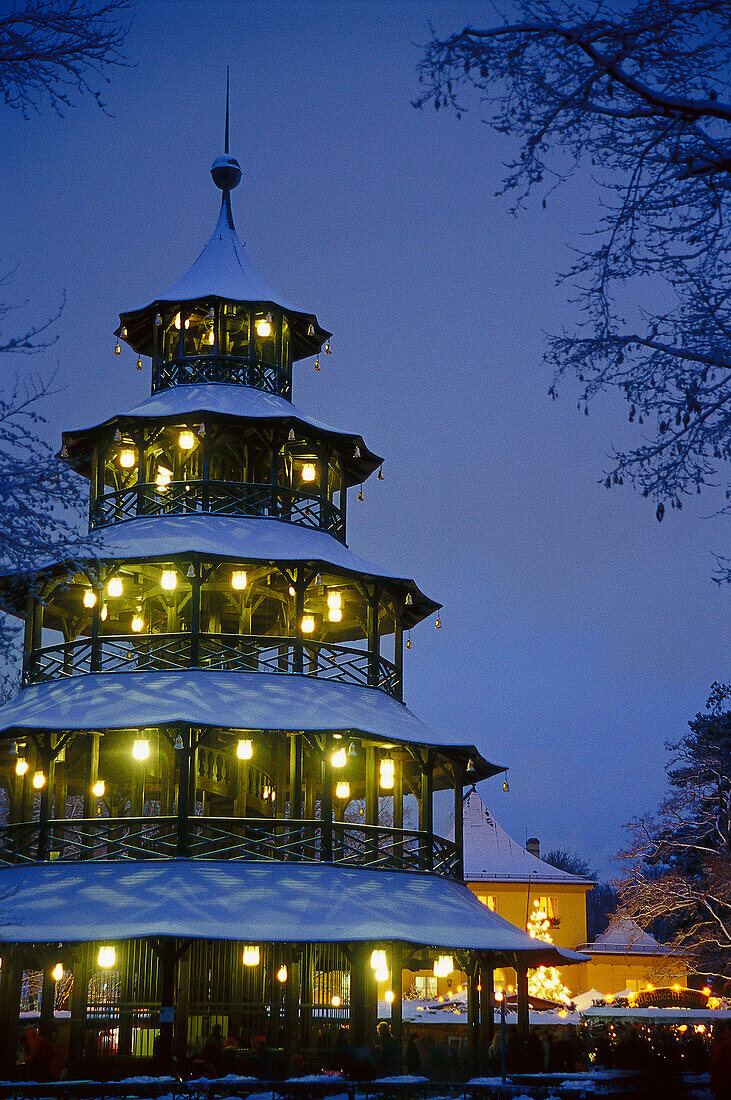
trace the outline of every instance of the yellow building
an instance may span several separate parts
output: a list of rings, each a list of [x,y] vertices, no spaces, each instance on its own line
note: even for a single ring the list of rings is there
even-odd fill
[[[590,944],[582,944],[578,950],[591,956],[591,960],[572,969],[584,978],[584,988],[598,990],[611,994],[626,990],[637,992],[662,986],[687,985],[687,960],[677,956],[672,949],[660,943],[631,920],[619,920]],[[572,978],[574,973],[567,971]]]

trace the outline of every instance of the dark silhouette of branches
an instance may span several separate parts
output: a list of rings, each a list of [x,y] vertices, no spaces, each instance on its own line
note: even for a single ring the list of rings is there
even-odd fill
[[[104,70],[109,66],[127,64],[122,48],[128,29],[133,0],[11,0],[0,11],[0,92],[6,105],[28,115],[30,110],[38,110],[42,102],[48,102],[59,114],[72,105],[72,93],[91,96],[103,107],[101,95],[96,86],[99,80],[109,82]]]
[[[577,171],[590,175],[601,194],[589,247],[582,248],[566,277],[577,289],[579,325],[550,339],[546,356],[554,371],[551,396],[566,373],[578,377],[582,410],[602,391],[616,389],[626,399],[639,442],[627,450],[616,450],[603,480],[607,487],[628,482],[655,502],[657,519],[715,482],[720,466],[731,458],[731,285],[729,281],[731,190],[731,5],[720,0],[641,0],[620,7],[607,1],[589,4],[551,0],[513,0],[511,14],[486,27],[468,27],[447,37],[432,36],[420,60],[419,76],[425,88],[415,105],[452,109],[458,116],[475,106],[497,131],[519,137],[520,153],[506,168],[503,190],[517,211],[537,188],[543,198]],[[731,561],[719,558],[718,579],[731,579]],[[633,297],[644,306],[633,306],[627,285],[639,282]],[[728,493],[719,511],[731,509]]]
[[[543,857],[544,862],[576,876],[594,880],[596,884],[587,894],[586,901],[587,923],[587,936],[590,943],[608,928],[610,917],[618,903],[617,893],[609,883],[600,881],[599,871],[590,865],[588,861],[578,855],[561,848],[550,849]]]

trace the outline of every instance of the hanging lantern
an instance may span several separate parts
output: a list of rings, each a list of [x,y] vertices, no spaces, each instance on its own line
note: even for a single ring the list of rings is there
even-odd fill
[[[143,367],[141,356],[138,356],[138,358],[136,362],[136,370],[141,371]]]
[[[237,741],[237,758],[241,760],[248,760],[252,759],[253,753],[253,745],[251,740],[245,739]]]
[[[115,345],[114,352],[115,355],[119,355],[121,352],[121,347],[119,343],[119,341],[117,341]]]
[[[100,968],[110,968],[114,966],[116,961],[116,949],[112,946],[100,946],[97,957],[97,963]]]
[[[143,630],[144,626],[144,620],[142,614],[138,611],[133,617],[131,623],[132,632],[139,633]]]
[[[179,751],[184,751],[184,744],[181,733],[178,733],[174,742],[173,746],[174,750]]]
[[[362,502],[364,501],[364,497],[362,487],[362,483],[359,489],[359,493],[357,499],[358,502]]]
[[[84,607],[89,608],[93,608],[97,602],[97,598],[95,592],[91,589],[85,589],[83,596],[83,603]]]
[[[315,331],[314,324],[310,323],[308,327],[307,333],[308,337],[311,337],[315,335]]]
[[[377,982],[385,982],[389,980],[390,975],[387,966],[383,966],[375,970],[374,975]]]
[[[325,354],[331,354],[332,351],[331,346],[331,341],[328,339],[324,349]]]
[[[509,793],[510,788],[507,779],[505,779],[502,788],[503,793]]]
[[[371,954],[370,963],[372,969],[377,970],[387,966],[386,952],[381,949],[374,949]]]
[[[129,448],[125,448],[119,452],[119,464],[121,468],[126,469],[134,468],[135,462],[135,453],[133,449]]]
[[[167,491],[169,484],[172,479],[172,471],[166,467],[162,466],[158,466],[156,474],[156,488],[159,493],[163,493]]]
[[[301,626],[302,632],[306,634],[313,633],[315,628],[315,621],[313,616],[308,614],[309,615],[304,615],[301,621]]]
[[[347,760],[347,755],[345,749],[341,747],[334,752],[331,758],[331,763],[333,768],[340,768],[345,767]]]
[[[17,776],[23,776],[27,773],[28,769],[28,761],[23,757],[19,756],[16,762],[15,767],[15,772]]]
[[[383,758],[380,763],[380,788],[388,790],[393,789],[394,785],[394,780],[395,764],[392,758]]]
[[[136,761],[141,762],[147,760],[150,754],[150,744],[148,739],[138,739],[134,741],[132,749],[132,756]]]
[[[36,771],[33,776],[32,780],[32,784],[35,789],[38,790],[42,789],[46,781],[46,777],[42,771]]]
[[[342,621],[342,617],[343,613],[341,608],[328,608],[328,621],[336,623]]]
[[[441,629],[442,625],[441,619],[438,614],[437,617],[435,621],[435,629]]]
[[[261,338],[266,338],[270,337],[272,329],[271,318],[271,314],[268,314],[266,319],[262,318],[256,320],[255,327],[256,335]]]
[[[448,955],[441,955],[434,963],[433,972],[436,977],[446,977],[454,971],[454,962],[452,956]]]
[[[278,981],[283,984],[287,981],[288,975],[288,970],[286,965],[281,965],[278,970],[276,976]]]
[[[383,472],[383,468],[382,465],[379,469],[377,477],[378,482],[379,481],[383,481],[385,480]]]
[[[160,584],[162,589],[167,591],[171,591],[175,589],[177,584],[177,574],[175,570],[163,570],[161,576]]]
[[[62,980],[64,975],[64,971],[63,964],[59,962],[54,967],[51,973],[54,980],[57,982]]]
[[[245,590],[247,583],[247,575],[245,571],[241,570],[235,570],[232,574],[231,584],[233,589],[238,591]]]
[[[105,793],[105,783],[103,779],[97,779],[97,781],[93,784],[92,789],[92,793],[95,797],[100,798],[104,797]]]
[[[318,372],[321,370],[320,365],[319,356],[315,358],[314,366],[314,370]]]
[[[329,609],[338,609],[342,608],[342,595],[340,591],[332,590],[327,593],[327,605]]]
[[[243,961],[244,965],[251,967],[259,965],[260,959],[260,950],[258,946],[250,945],[244,947],[243,956]]]
[[[346,799],[350,797],[350,786],[348,782],[344,781],[342,782],[338,782],[336,786],[336,796],[340,799]]]
[[[121,329],[121,330],[120,334],[122,338],[126,339],[128,334],[127,329],[125,325],[123,325]]]
[[[186,429],[180,432],[178,440],[179,445],[182,450],[190,450],[195,444],[195,437],[193,431]]]
[[[411,636],[410,631],[406,642],[406,649],[409,650],[412,648]]]
[[[312,463],[305,463],[302,468],[301,478],[305,482],[314,482],[316,478],[316,466]]]
[[[109,580],[107,587],[108,595],[112,598],[117,598],[122,596],[123,592],[123,580],[119,577],[114,577]]]

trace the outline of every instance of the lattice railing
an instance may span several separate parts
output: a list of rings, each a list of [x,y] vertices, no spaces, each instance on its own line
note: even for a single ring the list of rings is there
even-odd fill
[[[459,858],[454,842],[424,832],[336,821],[251,818],[191,817],[180,819],[170,816],[55,820],[0,826],[0,863],[19,864],[47,860],[62,861],[172,858],[178,856],[206,860],[329,863],[370,869],[427,872],[446,877],[459,877]]]
[[[220,515],[274,518],[312,529],[325,531],[344,541],[345,527],[340,510],[328,500],[280,485],[209,480],[171,481],[162,490],[156,483],[144,483],[99,496],[92,507],[91,522],[93,527],[106,526],[143,516],[160,515],[185,515],[205,512]]]
[[[152,393],[178,385],[205,383],[230,384],[248,386],[285,397],[289,399],[291,395],[291,373],[274,365],[232,356],[210,355],[199,355],[173,361],[158,361],[153,364]]]
[[[318,641],[266,636],[185,632],[148,635],[139,634],[103,636],[96,639],[84,638],[35,650],[24,660],[23,683],[43,682],[95,672],[144,671],[166,671],[184,668],[201,668],[237,672],[298,673],[323,679],[378,688],[399,699],[402,685],[395,665],[380,656],[377,661],[368,651]]]

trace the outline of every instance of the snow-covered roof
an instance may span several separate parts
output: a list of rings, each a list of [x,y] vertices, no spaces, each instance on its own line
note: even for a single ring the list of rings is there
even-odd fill
[[[527,851],[505,832],[492,816],[477,792],[472,790],[465,800],[463,833],[464,843],[464,877],[467,882],[528,882],[539,884],[593,885],[592,880],[581,878],[555,868]],[[444,834],[454,839],[454,821],[453,816]]]
[[[280,306],[293,318],[299,318],[302,323],[300,332],[293,331],[293,359],[316,353],[330,334],[320,327],[313,313],[299,310],[274,291],[252,264],[237,234],[232,214],[230,193],[224,192],[219,215],[213,234],[187,273],[165,292],[157,295],[144,306],[122,312],[117,334],[122,337],[122,326],[126,327],[128,334],[124,338],[136,350],[143,354],[151,354],[154,318],[158,304],[205,300],[216,297],[227,301],[269,303]],[[312,337],[306,336],[310,321],[316,330]]]
[[[10,867],[0,871],[3,905],[0,942],[78,942],[164,936],[190,937],[251,942],[386,942],[391,940],[450,949],[469,948],[509,954],[517,951],[530,956],[530,966],[585,960],[585,956],[535,940],[482,905],[463,884],[425,874],[399,873],[317,864],[174,860],[169,861],[52,863]]]
[[[643,930],[634,920],[623,918],[614,920],[609,928],[585,948],[593,954],[636,954],[649,955],[670,953],[673,949],[660,943],[652,934]]]
[[[408,628],[442,606],[424,595],[412,580],[376,566],[355,554],[328,533],[270,518],[223,516],[204,513],[183,515],[141,517],[94,531],[94,549],[83,560],[138,561],[142,560],[165,561],[193,555],[239,561],[268,561],[282,563],[310,563],[354,575],[363,575],[401,586],[412,595],[412,603],[404,608],[404,625]],[[67,559],[46,558],[39,561],[36,568],[41,570],[67,564]]]
[[[357,444],[361,453],[360,459],[348,457],[348,466],[353,472],[353,479],[363,480],[382,462],[382,458],[369,450],[359,433],[336,429],[302,412],[281,396],[246,386],[207,383],[177,386],[158,392],[128,412],[115,415],[100,423],[62,433],[70,458],[74,459],[76,451],[83,451],[99,430],[106,428],[112,429],[117,423],[126,421],[180,419],[202,414],[217,414],[228,417],[261,421],[301,423],[340,443],[343,448],[353,452]]]
[[[484,760],[474,745],[460,745],[441,732],[434,731],[397,700],[376,689],[309,677],[305,674],[180,670],[169,672],[120,672],[92,673],[64,680],[30,685],[0,709],[0,732],[20,730],[85,730],[142,728],[179,723],[247,730],[350,730],[390,742],[405,742],[460,749],[473,760],[478,774],[487,777],[503,769]]]

